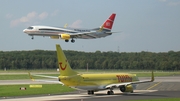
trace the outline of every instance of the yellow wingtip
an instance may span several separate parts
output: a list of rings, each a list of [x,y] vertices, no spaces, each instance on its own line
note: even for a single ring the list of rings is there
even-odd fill
[[[65,29],[68,25],[67,22],[64,26]]]
[[[99,30],[100,33],[102,31],[104,26],[102,25]]]

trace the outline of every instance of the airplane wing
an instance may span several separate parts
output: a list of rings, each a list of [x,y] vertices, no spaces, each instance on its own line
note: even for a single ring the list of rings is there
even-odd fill
[[[117,88],[124,85],[125,86],[133,84],[138,84],[142,83],[153,82],[154,80],[154,74],[152,70],[152,73],[151,80],[143,80],[139,81],[131,82],[120,83],[107,85],[105,88],[108,89],[113,88]]]
[[[33,76],[42,77],[49,78],[58,79],[58,77],[54,76],[49,76],[43,75],[39,75],[29,74]]]
[[[28,73],[30,78],[32,81],[45,82],[58,83],[64,85],[64,83],[60,82],[61,81],[49,80],[35,80],[32,76],[30,73],[31,72]],[[42,77],[48,78],[59,79],[58,77],[52,76],[38,75],[33,75],[33,76]]]
[[[85,32],[73,33],[67,33],[69,32],[65,33],[57,33],[59,32],[55,33],[43,33],[43,35],[40,33],[32,34],[34,35],[41,36],[45,36],[43,37],[48,36],[49,36],[53,39],[60,39],[58,38],[62,37],[62,35],[68,36],[69,38],[73,38],[88,39],[93,39],[108,36],[106,35],[111,35],[113,33],[119,33],[117,32],[102,32],[105,34],[101,34],[101,35],[100,37],[97,33],[99,32],[93,31],[89,32]]]
[[[106,35],[111,35],[113,33],[121,33],[119,32],[103,32],[102,36],[97,35],[98,32],[94,31],[95,32],[84,32],[80,33],[70,34],[71,38],[77,38],[88,39],[92,39],[108,36]]]
[[[100,37],[96,35],[96,32],[84,32],[80,33],[70,34],[71,38],[76,38],[89,39],[99,38]]]

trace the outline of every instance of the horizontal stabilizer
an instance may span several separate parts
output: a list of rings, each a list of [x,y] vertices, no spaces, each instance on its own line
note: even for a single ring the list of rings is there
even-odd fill
[[[64,83],[60,82],[61,81],[49,80],[41,80],[37,79],[37,80],[33,78],[31,74],[29,73],[31,72],[28,73],[30,78],[32,81],[43,82],[56,83],[58,83],[64,85]],[[38,75],[34,75],[33,76],[42,77],[49,78],[58,79],[60,78],[52,76]]]

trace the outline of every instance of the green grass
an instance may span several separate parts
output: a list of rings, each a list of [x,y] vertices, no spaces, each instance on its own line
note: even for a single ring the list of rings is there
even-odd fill
[[[26,96],[35,95],[50,94],[61,94],[61,93],[74,91],[73,89],[66,86],[63,86],[59,84],[53,84],[47,85],[49,84],[44,84],[43,83],[42,88],[29,88],[29,85],[0,85],[0,97],[6,97],[21,96]],[[20,87],[26,87],[26,90],[20,90]]]
[[[131,101],[180,101],[180,98],[160,98],[158,99],[154,99],[142,100],[128,100]]]

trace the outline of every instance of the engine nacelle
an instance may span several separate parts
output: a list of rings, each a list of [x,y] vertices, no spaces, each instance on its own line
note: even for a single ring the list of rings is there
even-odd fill
[[[59,36],[50,36],[51,39],[59,39]]]
[[[131,85],[126,85],[128,86],[122,85],[124,86],[120,86],[119,88],[121,92],[133,92],[133,86]]]
[[[71,38],[69,34],[62,34],[60,35],[61,39],[69,40]]]

